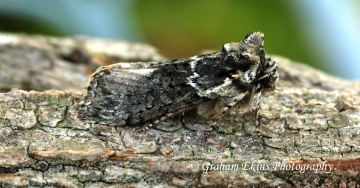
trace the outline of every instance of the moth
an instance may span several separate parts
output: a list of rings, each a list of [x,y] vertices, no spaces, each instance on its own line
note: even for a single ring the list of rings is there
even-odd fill
[[[254,32],[247,35],[242,41],[224,44],[221,51],[191,57],[160,62],[149,62],[119,63],[98,68],[91,77],[86,87],[87,92],[79,116],[87,121],[115,126],[146,124],[156,121],[170,114],[175,114],[187,109],[198,107],[199,114],[215,118],[220,116],[228,109],[238,104],[251,108],[256,111],[259,107],[261,92],[274,90],[278,79],[277,64],[269,58],[265,58],[264,41],[264,35],[259,32]]]

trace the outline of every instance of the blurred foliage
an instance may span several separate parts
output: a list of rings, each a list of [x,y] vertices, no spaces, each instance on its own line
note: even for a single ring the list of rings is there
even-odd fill
[[[45,21],[45,20],[38,17],[34,17],[33,15],[29,16],[22,15],[18,14],[1,14],[0,12],[0,31],[7,32],[15,32],[33,34],[55,35],[64,35],[64,32],[59,28],[49,22]]]
[[[161,53],[170,58],[179,58],[194,55],[205,49],[220,49],[223,43],[240,41],[249,33],[255,31],[262,31],[265,35],[265,45],[267,53],[282,55],[301,62],[317,62],[313,58],[308,44],[304,44],[306,40],[302,40],[304,37],[301,32],[300,25],[294,17],[292,10],[289,5],[290,1],[282,0],[273,1],[227,0],[201,0],[197,1],[189,0],[174,1],[162,0],[151,1],[151,3],[145,0],[137,0],[134,4],[134,18],[143,34],[144,39],[159,49]]]
[[[115,19],[119,24],[113,27],[119,34],[118,38],[130,40],[121,34],[119,27],[125,27],[130,28],[134,35],[141,33],[138,39],[155,46],[160,52],[169,58],[178,58],[187,57],[198,54],[203,50],[219,50],[224,43],[239,41],[243,39],[248,33],[255,31],[260,31],[265,33],[265,48],[267,53],[272,54],[278,54],[302,62],[307,63],[319,68],[314,62],[318,62],[316,51],[306,33],[309,33],[306,28],[302,28],[299,19],[295,18],[294,7],[289,5],[292,1],[281,0],[273,1],[247,0],[199,0],[195,1],[191,0],[156,0],[152,1],[140,0],[129,1],[130,5],[126,10],[119,1],[113,1],[112,8],[121,13],[126,12],[126,17],[121,19],[115,16],[109,17],[102,19],[103,22],[114,23],[109,20]],[[10,14],[0,13],[0,31],[20,32],[61,36],[68,35],[88,34],[89,30],[74,29],[75,26],[82,27],[73,20],[80,20],[82,19],[67,20],[66,15],[76,15],[70,12],[77,9],[82,13],[78,15],[85,17],[88,24],[92,24],[96,23],[89,14],[101,14],[96,10],[80,9],[81,7],[75,9],[63,8],[62,11],[57,19],[58,23],[51,23],[47,17],[42,17],[31,15],[27,15],[20,12]],[[129,23],[121,23],[124,19]],[[73,31],[84,32],[82,33],[74,33]],[[29,10],[36,8],[29,6]],[[98,25],[93,25],[94,29]]]

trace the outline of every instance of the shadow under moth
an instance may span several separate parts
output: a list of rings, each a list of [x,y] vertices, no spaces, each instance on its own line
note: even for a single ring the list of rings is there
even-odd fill
[[[160,62],[149,62],[119,63],[98,68],[91,77],[86,87],[87,93],[79,113],[80,118],[88,122],[106,124],[114,126],[131,125],[139,125],[157,122],[163,117],[178,113],[198,106],[198,114],[214,118],[219,117],[228,109],[238,104],[252,109],[257,112],[262,91],[274,90],[278,80],[277,65],[272,59],[266,58],[263,45],[265,36],[259,32],[254,32],[247,35],[243,41],[224,44],[221,51],[191,57]]]

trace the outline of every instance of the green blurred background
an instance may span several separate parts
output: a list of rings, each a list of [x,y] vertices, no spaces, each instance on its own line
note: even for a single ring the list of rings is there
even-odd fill
[[[338,76],[349,79],[360,79],[360,22],[360,1],[353,0],[346,1],[336,0],[332,1],[320,0],[315,1],[309,0],[297,1],[279,0],[275,1],[245,0],[179,0],[175,1],[163,0],[148,1],[144,0],[124,0],[120,1],[112,0],[65,0],[59,1],[37,0],[1,0],[0,5],[0,31],[7,32],[18,32],[59,36],[85,35],[94,37],[126,40],[136,42],[146,42],[158,48],[160,53],[169,58],[180,58],[195,55],[203,50],[212,49],[220,49],[222,44],[242,40],[246,34],[255,31],[265,32],[265,48],[268,54],[277,54],[321,69]]]

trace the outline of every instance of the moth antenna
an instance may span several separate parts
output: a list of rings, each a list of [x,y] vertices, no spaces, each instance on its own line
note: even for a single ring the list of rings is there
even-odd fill
[[[276,87],[275,89],[274,87],[274,91],[280,91],[282,90],[278,88],[280,87]]]
[[[269,77],[270,74],[266,74],[257,79],[260,80],[261,80],[265,78]]]
[[[240,78],[241,77],[240,74],[233,74],[232,77],[235,78]]]

